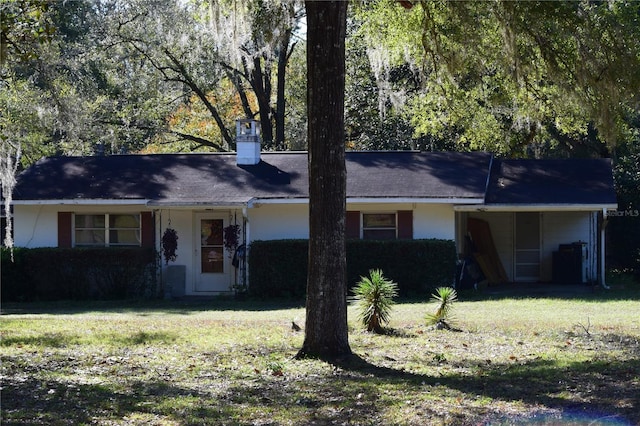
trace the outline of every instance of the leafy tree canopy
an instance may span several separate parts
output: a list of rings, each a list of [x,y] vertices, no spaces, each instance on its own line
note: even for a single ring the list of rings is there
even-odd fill
[[[397,67],[408,67],[420,82],[419,92],[407,98],[402,106],[418,135],[453,139],[458,149],[482,149],[512,156],[538,156],[559,149],[568,153],[593,132],[612,149],[620,139],[628,138],[631,127],[627,118],[637,107],[640,79],[640,46],[637,42],[640,36],[640,2],[475,2],[441,1],[403,2],[409,9],[392,2],[379,0],[366,3],[357,9],[357,15],[362,24],[359,30],[368,43],[376,78],[387,82]],[[603,148],[595,144],[590,155]]]
[[[23,62],[33,58],[37,52],[37,45],[50,41],[53,37],[55,30],[48,2],[44,0],[13,0],[0,3],[0,65],[3,69],[2,76],[6,78],[6,73],[5,65]]]
[[[287,65],[299,41],[294,30],[303,16],[301,4],[278,0],[226,1],[91,0],[62,1],[12,0],[2,3],[2,87],[0,99],[4,108],[0,116],[2,135],[12,135],[12,143],[22,146],[22,162],[25,167],[45,155],[74,155],[99,153],[144,152],[235,149],[234,121],[239,118],[256,118],[261,121],[266,148],[286,149],[290,146],[305,147],[306,137],[299,141],[300,131],[285,132],[285,122],[298,129],[306,118],[303,103],[292,96],[304,97],[304,92],[286,87]]]

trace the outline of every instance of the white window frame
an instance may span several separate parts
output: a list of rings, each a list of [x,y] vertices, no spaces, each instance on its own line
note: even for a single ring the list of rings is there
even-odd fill
[[[142,214],[134,212],[130,213],[126,212],[120,213],[108,213],[85,212],[81,213],[74,213],[72,220],[72,247],[142,247],[142,240],[141,236],[142,232]],[[104,231],[104,244],[77,244],[76,239],[76,229],[99,231]],[[118,243],[110,243],[110,231],[116,231],[118,230],[124,230],[128,231],[135,230],[138,236],[138,244]],[[76,228],[76,216],[103,216],[105,225],[104,228]],[[132,228],[110,227],[110,216],[112,215],[117,216],[126,215],[138,217],[138,228]]]
[[[372,211],[362,212],[361,210],[360,225],[360,239],[365,239],[364,237],[365,231],[369,230],[378,231],[384,231],[393,230],[395,235],[393,239],[398,239],[398,211]],[[390,215],[394,215],[394,222],[395,222],[393,227],[365,227],[365,215]]]

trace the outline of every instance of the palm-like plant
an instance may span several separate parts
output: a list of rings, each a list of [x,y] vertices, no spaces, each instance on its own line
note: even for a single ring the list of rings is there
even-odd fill
[[[369,277],[362,277],[353,290],[354,295],[351,300],[356,303],[359,310],[359,319],[368,331],[372,331],[379,334],[384,334],[384,329],[383,324],[388,323],[392,306],[395,302],[393,300],[398,294],[397,284],[391,280],[385,278],[381,270],[369,270]]]
[[[453,304],[457,301],[457,293],[455,289],[450,287],[438,287],[435,291],[431,298],[432,301],[439,304],[435,313],[426,315],[426,321],[427,325],[434,325],[441,328],[452,329],[451,325],[446,322],[451,320],[451,312]]]

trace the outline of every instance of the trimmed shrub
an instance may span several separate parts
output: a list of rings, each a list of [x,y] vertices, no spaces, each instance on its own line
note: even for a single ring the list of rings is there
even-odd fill
[[[14,252],[14,262],[11,261],[9,251],[2,248],[1,257],[1,284],[3,301],[39,301],[105,299],[146,298],[158,296],[156,273],[156,255],[154,249],[140,248],[98,248],[86,249],[36,248],[32,249],[16,248]]]
[[[350,288],[372,269],[379,269],[383,270],[387,278],[397,283],[400,296],[407,297],[423,297],[433,289],[445,285],[451,285],[455,274],[456,254],[455,243],[450,240],[426,239],[422,240],[386,240],[382,241],[366,240],[347,240],[347,283]]]
[[[1,296],[3,301],[15,301],[23,299],[22,288],[22,283],[26,283],[28,280],[24,263],[27,256],[25,256],[25,249],[17,248],[13,248],[14,256],[13,263],[11,260],[10,250],[1,246],[0,251],[0,274]]]
[[[455,273],[456,252],[454,242],[449,240],[426,239],[428,240],[387,240],[383,241],[363,240],[347,240],[347,285],[351,288],[372,269],[382,269],[385,273],[385,277],[397,283],[400,296],[407,297],[425,296],[434,288],[451,284]],[[250,246],[249,265],[250,293],[255,296],[264,297],[303,297],[306,293],[308,245],[308,240],[274,240],[272,241],[254,241]]]
[[[264,297],[288,297],[297,298],[306,295],[306,286],[308,266],[308,240],[273,240],[269,241],[255,241],[251,243],[248,260],[249,272],[249,294]]]

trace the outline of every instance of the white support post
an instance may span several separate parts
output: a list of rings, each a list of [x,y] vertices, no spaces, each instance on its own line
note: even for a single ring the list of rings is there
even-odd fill
[[[611,289],[606,283],[605,252],[605,230],[607,222],[607,209],[604,207],[602,211],[603,215],[603,219],[600,228],[600,233],[601,245],[600,249],[601,263],[601,275],[600,279],[602,287],[606,289]]]

